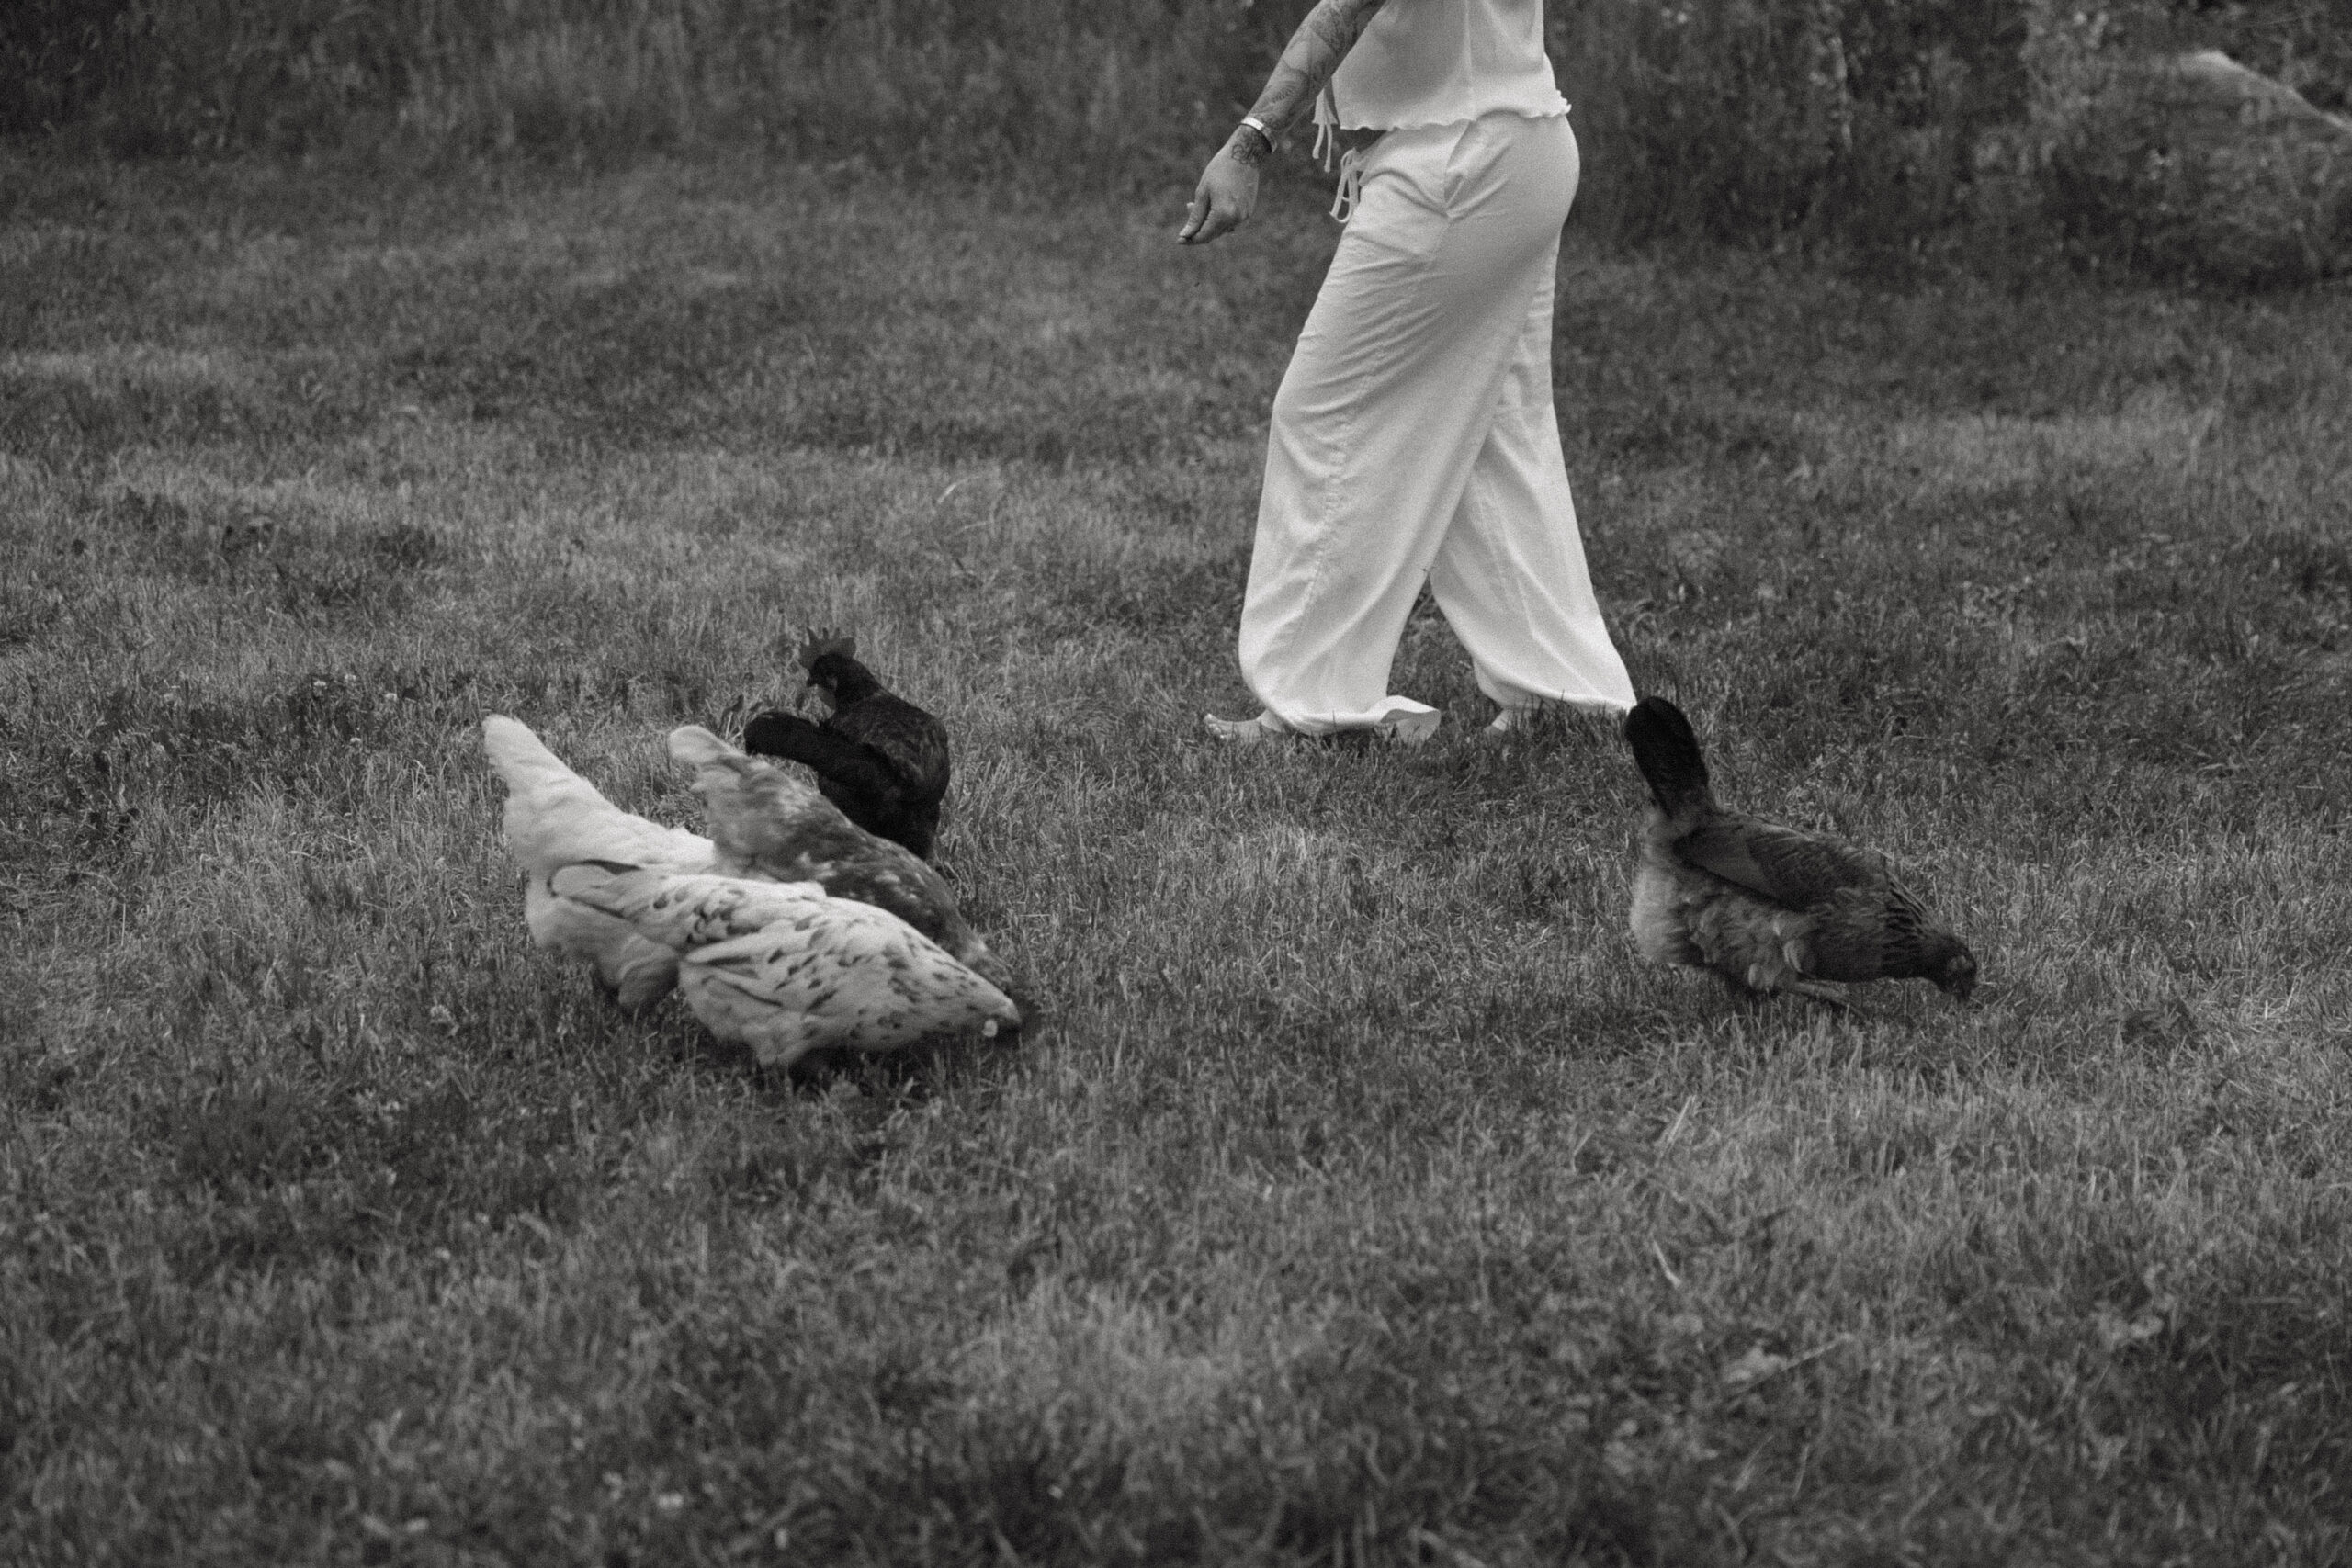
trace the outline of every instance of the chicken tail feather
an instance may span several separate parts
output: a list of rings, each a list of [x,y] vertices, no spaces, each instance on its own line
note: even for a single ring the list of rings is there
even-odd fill
[[[1625,739],[1660,811],[1672,819],[1692,818],[1713,807],[1708,771],[1695,733],[1684,714],[1668,699],[1654,695],[1642,697],[1623,721]]]

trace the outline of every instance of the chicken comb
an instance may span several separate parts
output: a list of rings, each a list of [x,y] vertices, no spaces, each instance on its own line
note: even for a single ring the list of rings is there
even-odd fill
[[[795,649],[794,658],[804,669],[811,669],[819,659],[828,654],[840,654],[854,658],[855,653],[854,638],[850,633],[833,628],[809,628]]]

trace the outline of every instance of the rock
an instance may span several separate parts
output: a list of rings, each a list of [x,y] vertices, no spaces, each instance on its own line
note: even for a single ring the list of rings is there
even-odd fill
[[[2215,51],[2112,60],[2086,82],[2049,153],[2047,193],[2059,216],[2077,239],[2151,270],[2256,286],[2303,282],[2352,269],[2352,122],[2321,111],[2299,94]]]

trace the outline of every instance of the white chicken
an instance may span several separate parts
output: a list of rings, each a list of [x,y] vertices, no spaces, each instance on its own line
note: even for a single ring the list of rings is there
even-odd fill
[[[639,934],[628,921],[583,902],[559,897],[550,888],[551,876],[563,866],[592,859],[673,873],[708,873],[717,863],[712,841],[684,829],[665,827],[619,809],[548,749],[529,728],[507,716],[492,715],[482,721],[486,754],[509,788],[503,821],[508,845],[526,873],[526,921],[536,943],[587,961],[623,1008],[638,1011],[666,996],[677,979],[676,950]]]
[[[678,988],[690,1009],[717,1037],[748,1045],[764,1066],[785,1066],[811,1049],[834,1045],[882,1051],[933,1035],[977,1031],[984,1036],[1021,1022],[1020,1011],[1005,995],[886,909],[829,895],[815,882],[777,883],[712,874],[682,874],[599,862],[561,867],[550,879],[554,897],[626,922],[638,937],[675,954]]]

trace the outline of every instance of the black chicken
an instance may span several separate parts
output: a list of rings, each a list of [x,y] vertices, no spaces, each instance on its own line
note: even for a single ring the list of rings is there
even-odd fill
[[[860,828],[899,843],[926,860],[932,855],[950,773],[950,748],[946,728],[936,717],[889,692],[854,656],[854,639],[837,631],[811,631],[794,653],[831,713],[821,725],[781,708],[755,715],[745,726],[742,746],[751,753],[797,761],[815,771],[821,794]]]
[[[1632,931],[1645,957],[1712,969],[1737,992],[1768,994],[1787,990],[1831,1002],[1842,1001],[1834,983],[1919,977],[1964,1000],[1974,987],[1978,967],[1968,947],[1904,888],[1883,856],[1820,835],[1723,809],[1714,802],[1699,742],[1686,716],[1670,701],[1644,697],[1624,719],[1623,733],[1654,798],[1643,838],[1631,915]]]

